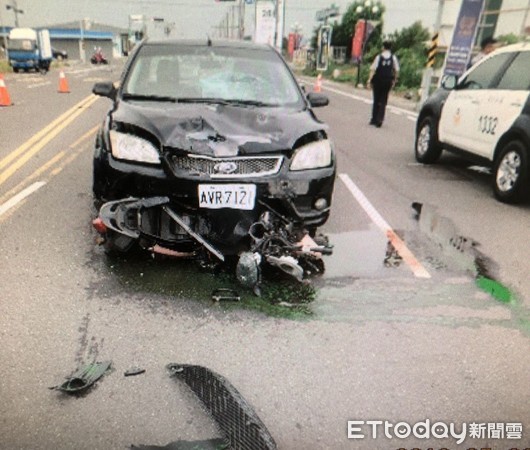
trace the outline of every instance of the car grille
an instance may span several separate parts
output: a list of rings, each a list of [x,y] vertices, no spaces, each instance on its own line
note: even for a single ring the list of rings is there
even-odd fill
[[[281,156],[265,156],[247,157],[225,158],[215,158],[192,155],[179,156],[181,155],[172,155],[170,159],[173,170],[177,173],[208,175],[213,178],[233,178],[258,177],[276,174],[280,169],[283,157]]]

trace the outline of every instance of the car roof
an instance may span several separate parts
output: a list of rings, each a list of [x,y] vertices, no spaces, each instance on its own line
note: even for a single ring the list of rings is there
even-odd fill
[[[267,44],[259,44],[251,41],[235,40],[227,40],[205,39],[201,40],[197,39],[186,39],[165,38],[161,39],[146,39],[143,43],[143,45],[163,45],[186,46],[191,46],[204,47],[208,46],[215,47],[225,47],[238,48],[252,50],[272,50],[273,48]]]
[[[497,54],[502,53],[512,52],[525,51],[530,51],[530,41],[527,41],[514,44],[513,44],[500,47],[493,52],[491,52]]]

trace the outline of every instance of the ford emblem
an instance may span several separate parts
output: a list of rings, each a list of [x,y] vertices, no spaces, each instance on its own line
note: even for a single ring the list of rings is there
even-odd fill
[[[235,173],[238,167],[236,163],[232,162],[221,162],[216,164],[215,164],[213,169],[216,174],[231,174]]]

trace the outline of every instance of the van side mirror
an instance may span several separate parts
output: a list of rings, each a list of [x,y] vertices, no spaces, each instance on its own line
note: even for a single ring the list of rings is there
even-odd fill
[[[110,98],[110,99],[115,100],[117,91],[112,82],[97,82],[93,87],[92,92],[96,95],[97,95]]]
[[[457,85],[458,81],[458,77],[455,75],[445,75],[442,80],[441,85],[443,89],[450,90],[454,90]]]

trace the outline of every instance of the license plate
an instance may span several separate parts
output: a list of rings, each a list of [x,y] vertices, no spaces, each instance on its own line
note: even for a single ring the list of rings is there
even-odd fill
[[[251,210],[254,208],[256,192],[256,185],[252,184],[200,184],[198,187],[199,201],[199,207],[203,208],[214,209],[227,208],[245,210]]]

